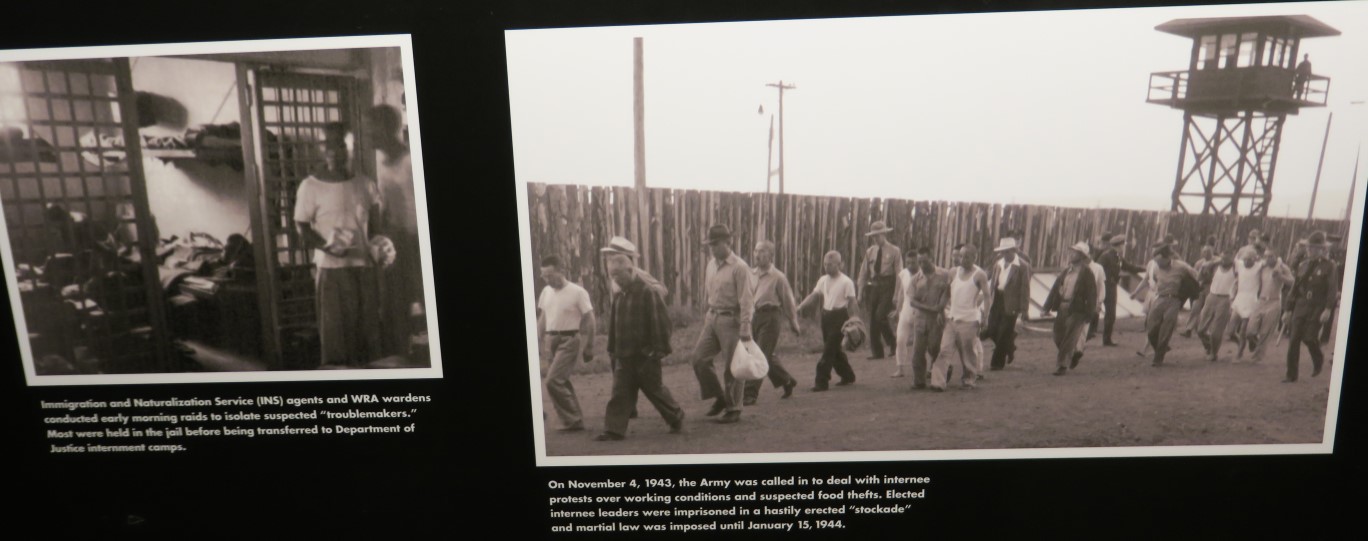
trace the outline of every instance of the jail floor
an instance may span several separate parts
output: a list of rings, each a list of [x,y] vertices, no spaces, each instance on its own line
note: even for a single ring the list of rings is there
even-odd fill
[[[210,346],[196,340],[186,340],[181,343],[194,351],[193,359],[203,366],[205,371],[229,372],[234,371],[263,371],[269,369],[263,361],[226,350]]]

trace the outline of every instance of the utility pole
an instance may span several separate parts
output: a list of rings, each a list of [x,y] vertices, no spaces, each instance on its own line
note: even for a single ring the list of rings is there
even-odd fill
[[[773,162],[774,130],[774,115],[771,115],[768,142],[767,147],[768,151],[767,158],[767,169],[766,192],[768,195],[771,191],[771,183],[774,173],[772,162]]]
[[[1314,210],[1322,168],[1332,120],[1333,120],[1333,112],[1330,112],[1327,121],[1326,128],[1314,183],[1312,196],[1308,211],[1307,220],[1311,221]]]
[[[778,88],[779,105],[779,165],[778,169],[779,181],[778,194],[783,195],[785,185],[784,180],[785,176],[784,155],[784,116],[783,99],[785,90],[797,89],[795,84],[786,84],[781,80],[777,83],[769,83],[765,85],[768,87]]]
[[[635,129],[634,138],[634,186],[639,192],[645,189],[645,144],[644,121],[644,82],[643,37],[634,37],[634,125]]]

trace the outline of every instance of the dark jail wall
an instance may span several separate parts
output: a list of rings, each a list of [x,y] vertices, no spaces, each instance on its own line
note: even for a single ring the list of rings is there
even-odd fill
[[[865,236],[872,221],[883,219],[893,230],[888,239],[905,250],[914,246],[931,246],[937,265],[948,266],[953,245],[966,241],[979,247],[981,265],[1004,234],[1017,229],[1024,231],[1021,248],[1037,268],[1060,268],[1070,246],[1083,239],[1095,244],[1102,232],[1124,233],[1129,237],[1121,255],[1139,265],[1149,258],[1150,246],[1172,233],[1184,260],[1198,258],[1201,244],[1209,236],[1215,236],[1219,247],[1244,245],[1249,230],[1256,229],[1268,233],[1285,258],[1297,240],[1317,228],[1330,234],[1344,234],[1347,225],[1341,220],[1312,220],[1240,216],[1191,215],[1162,211],[1063,208],[1046,206],[745,193],[648,188],[641,201],[631,187],[595,187],[531,183],[527,189],[533,263],[537,266],[543,256],[557,254],[566,262],[568,278],[587,288],[600,314],[608,304],[609,281],[599,250],[613,236],[623,236],[635,243],[642,255],[637,264],[669,287],[668,303],[681,306],[702,306],[703,271],[708,254],[703,245],[709,225],[724,222],[734,231],[733,248],[749,263],[755,242],[768,239],[776,243],[776,266],[786,273],[800,298],[810,291],[821,273],[822,254],[834,248],[844,256],[844,271],[853,276],[869,240]],[[545,285],[536,272],[536,294]]]

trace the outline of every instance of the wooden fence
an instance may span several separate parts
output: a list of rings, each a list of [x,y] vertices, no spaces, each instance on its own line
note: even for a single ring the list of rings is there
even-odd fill
[[[733,249],[748,262],[757,240],[772,240],[777,248],[775,265],[786,272],[799,298],[811,290],[821,272],[822,255],[833,248],[843,255],[846,274],[854,275],[869,241],[865,236],[872,221],[883,219],[893,230],[888,239],[903,248],[930,246],[938,265],[948,266],[953,245],[964,242],[976,245],[982,261],[988,261],[999,239],[1010,231],[1023,230],[1022,250],[1038,268],[1060,268],[1070,246],[1083,239],[1095,244],[1103,232],[1125,233],[1129,240],[1120,253],[1133,263],[1143,264],[1155,243],[1172,233],[1185,260],[1195,260],[1206,237],[1215,236],[1219,247],[1243,245],[1251,228],[1271,234],[1273,245],[1288,255],[1295,242],[1317,228],[1330,234],[1345,234],[1348,225],[1342,220],[1306,220],[1239,216],[1191,215],[1162,211],[1063,208],[1044,206],[743,193],[648,188],[643,195],[628,187],[597,187],[536,184],[527,185],[533,266],[545,255],[558,254],[565,262],[569,279],[586,287],[601,314],[608,304],[609,281],[599,250],[615,235],[634,241],[642,255],[637,264],[669,287],[668,304],[701,307],[704,269],[709,254],[703,244],[710,224],[725,223],[734,231]],[[545,285],[537,275],[536,292]]]

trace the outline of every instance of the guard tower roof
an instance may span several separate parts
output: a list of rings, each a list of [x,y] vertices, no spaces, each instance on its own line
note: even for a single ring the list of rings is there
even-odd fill
[[[1201,36],[1222,33],[1232,33],[1265,30],[1272,34],[1277,34],[1300,38],[1335,36],[1341,35],[1340,31],[1308,15],[1279,15],[1272,16],[1228,17],[1176,19],[1156,26],[1155,30],[1195,39]]]

